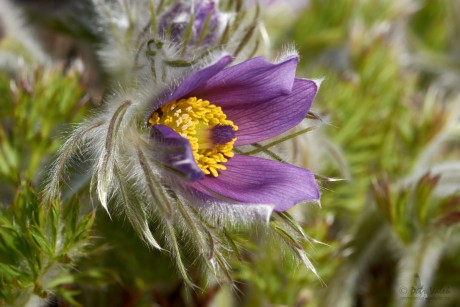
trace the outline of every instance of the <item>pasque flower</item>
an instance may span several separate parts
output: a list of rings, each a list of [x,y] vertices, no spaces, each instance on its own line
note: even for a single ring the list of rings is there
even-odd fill
[[[206,197],[240,203],[263,204],[272,204],[275,211],[283,211],[300,202],[319,200],[319,191],[313,174],[309,171],[292,165],[257,157],[234,153],[233,149],[241,146],[260,142],[278,135],[294,127],[306,117],[318,88],[318,84],[312,80],[295,78],[295,72],[298,61],[297,56],[292,56],[274,65],[261,57],[255,58],[233,66],[225,68],[232,60],[230,56],[224,56],[214,64],[190,75],[171,93],[153,101],[153,111],[149,117],[152,141],[159,145],[158,150],[163,152],[159,161],[187,181],[188,189]]]
[[[306,236],[285,211],[297,203],[319,201],[319,191],[314,176],[310,171],[285,163],[270,150],[264,141],[282,134],[299,124],[307,115],[319,85],[316,81],[294,77],[299,57],[294,52],[274,64],[261,57],[249,59],[260,48],[258,10],[248,15],[236,1],[221,2],[208,0],[192,2],[180,1],[170,6],[161,1],[126,1],[129,5],[108,1],[99,1],[102,28],[112,35],[100,53],[107,70],[117,85],[105,98],[105,103],[98,113],[77,128],[67,140],[53,166],[46,192],[48,199],[58,197],[70,166],[82,160],[92,162],[91,191],[95,191],[101,204],[108,212],[116,212],[127,218],[140,237],[153,247],[169,251],[185,281],[190,285],[181,243],[187,240],[196,251],[208,271],[231,279],[229,259],[239,254],[240,245],[234,241],[231,229],[260,222],[310,269],[315,271],[301,245]],[[251,150],[254,146],[279,161],[266,159]],[[163,240],[158,241],[151,228],[154,224]],[[234,13],[223,13],[219,8],[231,9]],[[146,7],[154,13],[146,13]]]

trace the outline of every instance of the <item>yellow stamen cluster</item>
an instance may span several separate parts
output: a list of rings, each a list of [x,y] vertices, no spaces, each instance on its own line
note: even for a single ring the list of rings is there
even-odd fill
[[[226,116],[222,109],[206,100],[198,99],[195,96],[190,98],[171,101],[164,105],[157,111],[153,113],[149,120],[150,125],[160,124],[168,126],[185,138],[189,140],[193,153],[195,159],[200,169],[207,175],[218,176],[218,170],[224,170],[227,168],[221,164],[227,162],[229,158],[234,156],[232,149],[236,138],[225,144],[214,144],[210,138],[210,129],[218,125],[227,125],[232,127],[235,132],[239,128],[231,121],[226,119]]]

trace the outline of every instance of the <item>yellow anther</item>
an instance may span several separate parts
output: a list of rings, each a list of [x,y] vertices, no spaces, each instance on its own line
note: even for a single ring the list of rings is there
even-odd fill
[[[149,120],[150,125],[162,124],[168,126],[184,137],[188,139],[195,159],[200,169],[207,175],[218,176],[218,170],[226,170],[225,166],[221,164],[227,162],[229,158],[234,157],[233,147],[236,137],[224,144],[216,144],[211,140],[210,131],[213,127],[220,125],[226,126],[230,126],[232,130],[236,132],[239,128],[231,121],[226,119],[226,116],[222,109],[206,100],[198,99],[194,96],[186,99],[182,99],[178,101],[172,101],[164,105],[157,111],[153,113]]]

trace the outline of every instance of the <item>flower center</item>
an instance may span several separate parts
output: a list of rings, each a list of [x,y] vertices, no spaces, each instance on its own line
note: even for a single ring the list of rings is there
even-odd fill
[[[226,119],[226,116],[222,109],[206,100],[199,99],[195,97],[191,97],[186,99],[176,100],[169,102],[153,113],[149,120],[149,124],[153,125],[160,124],[165,125],[173,129],[183,137],[189,140],[193,154],[199,168],[207,175],[218,176],[218,170],[224,170],[227,168],[221,164],[226,162],[235,155],[232,151],[234,142],[236,141],[236,132],[239,128],[231,121]]]

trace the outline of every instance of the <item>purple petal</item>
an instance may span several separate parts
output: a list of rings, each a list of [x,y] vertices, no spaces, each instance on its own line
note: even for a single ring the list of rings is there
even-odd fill
[[[237,140],[234,145],[238,146],[258,142],[278,135],[294,127],[305,118],[317,93],[318,87],[314,81],[305,79],[300,79],[296,78],[292,90],[290,94],[274,98],[261,103],[257,103],[249,102],[244,105],[237,105],[222,109],[226,114],[228,119],[232,120],[238,127],[236,134]]]
[[[151,127],[151,136],[161,147],[156,151],[159,156],[159,162],[176,173],[185,177],[190,181],[195,181],[201,178],[204,174],[198,166],[195,160],[188,140],[180,135],[168,126],[162,125],[155,125]]]
[[[295,72],[298,61],[298,57],[292,57],[283,62],[276,64],[271,63],[261,56],[230,67],[219,72],[205,83],[198,87],[190,93],[193,96],[208,100],[212,103],[224,107],[233,107],[250,103],[260,103],[282,95],[289,94],[292,88],[295,76]]]
[[[219,13],[217,9],[216,2],[214,1],[199,1],[195,7],[195,16],[194,25],[196,36],[195,38],[198,39],[198,37],[202,32],[206,23],[206,19],[207,21],[209,17],[209,23],[207,26],[208,30],[211,29],[216,29],[213,31],[209,31],[205,38],[211,39],[215,36],[215,32],[217,28],[219,21]]]
[[[211,42],[217,35],[220,18],[218,10],[215,1],[202,0],[192,5],[194,3],[179,2],[171,5],[168,11],[160,16],[158,25],[160,34],[165,37],[167,32],[169,32],[170,39],[175,42],[183,42],[189,23],[192,13],[194,13],[195,17],[191,28],[190,37],[188,44],[192,46],[198,42],[206,24],[207,30],[206,35],[203,43],[206,44]]]
[[[214,76],[221,71],[232,61],[232,57],[230,55],[226,55],[220,59],[215,63],[205,68],[193,73],[186,78],[180,85],[167,99],[163,101],[163,104],[182,98],[187,98],[192,96],[190,93],[197,88],[201,86]],[[197,98],[202,98],[201,96]]]
[[[178,40],[183,32],[187,26],[185,21],[179,23],[175,20],[180,14],[185,14],[187,9],[190,11],[190,8],[181,3],[177,3],[170,6],[169,10],[160,18],[158,26],[160,31],[161,35],[165,36],[168,29],[170,25],[171,36],[172,40]]]
[[[309,171],[295,166],[274,161],[250,156],[236,155],[225,164],[227,170],[221,171],[218,177],[206,176],[191,184],[191,187],[204,194],[214,198],[221,198],[228,199],[239,202],[257,204],[274,204],[274,211],[284,211],[298,203],[304,201],[318,201],[320,196],[317,184],[313,174]]]

